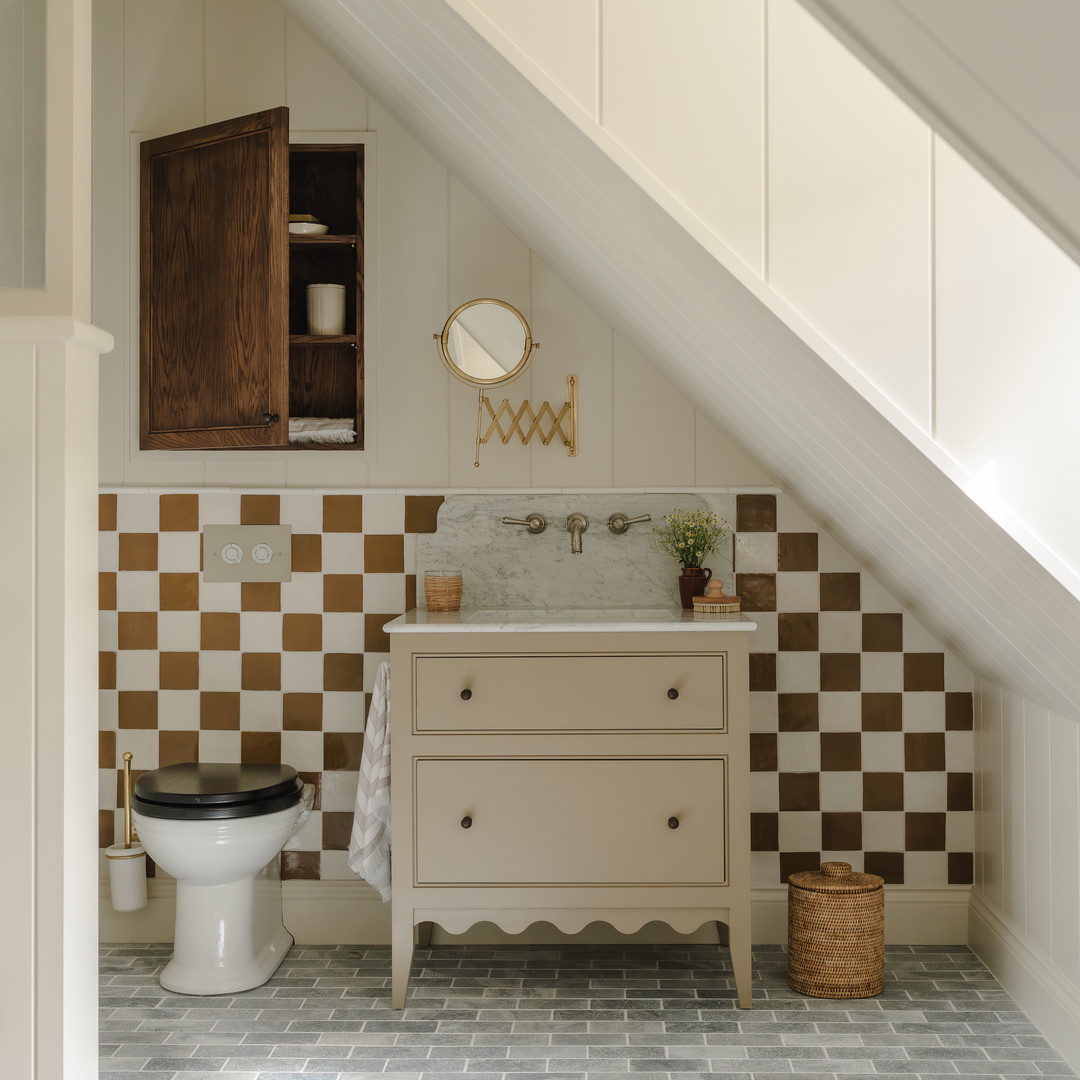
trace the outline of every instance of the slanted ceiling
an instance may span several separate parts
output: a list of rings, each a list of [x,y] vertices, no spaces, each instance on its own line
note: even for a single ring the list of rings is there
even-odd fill
[[[282,6],[410,130],[561,275],[632,340],[662,372],[767,468],[976,670],[1002,685],[1061,714],[1080,718],[1080,603],[738,281],[442,0],[279,0]]]

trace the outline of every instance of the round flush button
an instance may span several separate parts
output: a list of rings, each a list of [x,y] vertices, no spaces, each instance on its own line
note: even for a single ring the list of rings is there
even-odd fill
[[[257,563],[265,565],[271,561],[273,556],[273,550],[271,546],[265,543],[259,543],[254,545],[251,552],[253,560]]]
[[[238,545],[234,543],[224,544],[221,550],[221,557],[223,562],[232,565],[239,563],[243,557],[243,549]]]

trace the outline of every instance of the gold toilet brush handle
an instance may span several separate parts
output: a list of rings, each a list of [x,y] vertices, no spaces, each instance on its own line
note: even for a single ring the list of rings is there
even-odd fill
[[[124,752],[122,756],[124,763],[124,848],[131,848],[134,835],[132,820],[132,810],[131,763],[133,756],[131,752]]]

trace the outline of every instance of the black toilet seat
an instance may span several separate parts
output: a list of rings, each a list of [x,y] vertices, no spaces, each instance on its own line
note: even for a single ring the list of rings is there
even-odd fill
[[[301,799],[304,785],[296,770],[289,765],[209,763],[184,763],[165,767],[142,774],[135,780],[133,809],[148,817],[195,820],[241,818],[273,813],[291,807]]]

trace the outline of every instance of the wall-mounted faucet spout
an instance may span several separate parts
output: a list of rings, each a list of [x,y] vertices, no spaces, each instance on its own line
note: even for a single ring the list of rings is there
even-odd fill
[[[577,554],[582,552],[582,534],[588,529],[588,520],[586,516],[580,513],[571,513],[566,520],[566,529],[571,533],[571,553]]]

